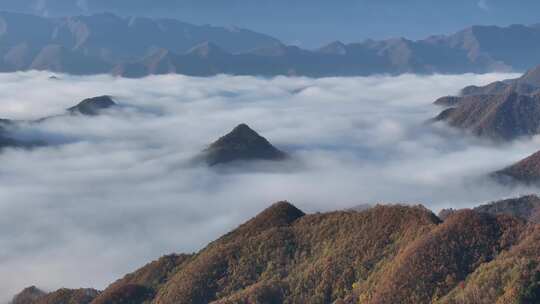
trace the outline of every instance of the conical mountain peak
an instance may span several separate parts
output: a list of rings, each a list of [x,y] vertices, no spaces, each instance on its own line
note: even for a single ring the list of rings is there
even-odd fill
[[[293,222],[299,218],[305,215],[305,213],[292,204],[286,201],[282,201],[272,205],[255,217],[255,219],[258,219],[267,223],[271,223],[281,225],[287,225]]]
[[[264,210],[249,221],[242,225],[240,231],[243,228],[251,228],[247,230],[264,230],[273,227],[285,226],[289,225],[298,219],[304,216],[305,213],[292,204],[286,201],[281,201],[274,204]]]
[[[211,166],[236,161],[259,160],[282,160],[288,157],[287,155],[273,146],[269,141],[260,135],[246,124],[240,124],[234,128],[231,132],[214,142],[204,152],[204,157],[207,163]]]
[[[213,144],[220,144],[224,143],[228,140],[244,140],[257,139],[261,136],[246,124],[241,124],[237,126],[229,133]]]
[[[221,240],[239,238],[243,238],[256,235],[263,231],[274,228],[290,226],[296,221],[306,215],[303,211],[299,209],[292,204],[286,201],[281,201],[271,205],[271,206],[265,209],[254,217],[241,225],[230,233],[224,236]]]

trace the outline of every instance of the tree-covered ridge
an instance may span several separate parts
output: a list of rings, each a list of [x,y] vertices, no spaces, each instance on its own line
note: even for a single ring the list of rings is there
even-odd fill
[[[378,206],[362,211],[341,211],[326,213],[306,214],[289,203],[280,201],[194,255],[169,255],[151,263],[111,285],[92,300],[91,304],[128,303],[151,303],[155,304],[182,303],[211,303],[215,304],[238,303],[334,303],[342,304],[420,303],[537,303],[539,299],[539,269],[540,227],[508,215],[465,210],[453,212],[444,222],[423,206]],[[45,302],[52,304],[65,302]]]

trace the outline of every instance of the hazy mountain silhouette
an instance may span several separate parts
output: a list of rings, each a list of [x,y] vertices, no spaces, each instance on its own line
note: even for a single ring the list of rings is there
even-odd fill
[[[197,26],[171,19],[156,19],[133,17],[119,17],[110,13],[60,18],[50,18],[14,13],[0,12],[0,71],[7,72],[33,69],[78,74],[110,73],[130,77],[138,77],[154,74],[176,73],[199,76],[213,75],[223,73],[237,75],[264,75],[345,76],[358,75],[416,73],[453,73],[521,70],[540,62],[540,27],[517,25],[507,27],[485,26],[474,26],[448,36],[434,36],[415,41],[402,38],[346,44],[339,42],[334,42],[315,50],[307,50],[294,46],[286,46],[270,36],[243,29],[208,26]]]
[[[483,1],[459,0],[434,3],[432,0],[416,0],[412,2],[388,1],[364,1],[359,5],[357,1],[351,0],[340,1],[339,4],[325,0],[295,0],[293,4],[285,0],[259,3],[255,3],[251,0],[235,0],[234,3],[211,0],[154,0],[150,2],[146,0],[1,0],[0,10],[7,10],[32,13],[45,16],[63,16],[98,13],[108,11],[124,16],[165,16],[193,22],[197,24],[241,24],[246,27],[269,33],[286,41],[297,41],[311,48],[316,48],[328,41],[339,39],[346,41],[356,41],[365,37],[394,37],[399,34],[408,37],[421,37],[434,33],[443,33],[475,24],[500,24],[535,23],[539,21],[534,12],[540,10],[540,4],[534,0],[521,0],[519,6],[510,1],[492,0]]]
[[[211,41],[231,53],[246,51],[279,43],[276,39],[269,36],[238,28],[230,28],[207,26],[197,26],[171,19],[126,18],[107,13],[85,16],[58,18],[46,18],[32,15],[4,12],[0,12],[0,71],[8,71],[32,69],[47,70],[77,74],[86,74],[107,73],[118,64],[140,59],[160,48],[181,54],[202,43]]]

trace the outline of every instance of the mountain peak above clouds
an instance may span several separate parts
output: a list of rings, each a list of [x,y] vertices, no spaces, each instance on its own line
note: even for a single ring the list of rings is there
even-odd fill
[[[507,141],[540,134],[540,66],[529,71],[520,78],[494,82],[485,86],[470,86],[463,89],[461,96],[449,96],[438,99],[435,104],[448,107],[436,117],[434,121],[443,121],[453,127],[467,131],[477,136],[497,140]]]
[[[246,124],[240,124],[229,133],[213,143],[203,152],[204,158],[211,167],[219,164],[223,164],[235,161],[264,160],[283,160],[287,158],[287,154],[274,147],[268,140],[261,136]]]
[[[530,95],[520,95],[514,91],[509,91],[504,94],[496,95],[488,95],[466,96],[461,101],[457,102],[455,107],[444,110],[435,120],[444,121],[453,127],[461,129],[471,133],[477,136],[492,139],[498,141],[507,141],[516,139],[522,137],[532,136],[540,133],[540,95],[528,96]]]
[[[540,151],[539,151],[516,163],[508,167],[493,173],[492,176],[498,180],[504,183],[515,183],[532,184],[536,184],[540,183]]]
[[[72,114],[80,114],[89,116],[93,116],[98,115],[101,111],[112,108],[118,106],[116,102],[111,98],[113,97],[105,95],[101,96],[90,98],[85,99],[75,106],[68,108],[67,111]]]

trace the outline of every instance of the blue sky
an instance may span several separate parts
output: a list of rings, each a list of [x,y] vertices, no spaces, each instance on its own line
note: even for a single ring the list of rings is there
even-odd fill
[[[173,17],[197,24],[235,25],[270,34],[288,43],[298,44],[305,47],[316,47],[334,40],[340,40],[346,42],[360,41],[368,38],[379,39],[400,36],[415,39],[434,34],[450,33],[474,24],[484,24],[507,25],[516,23],[527,24],[540,22],[540,17],[537,13],[540,9],[540,1],[532,0],[509,1],[505,0],[320,0],[86,0],[1,0],[0,9],[39,12],[45,14],[54,15],[110,11],[125,15],[141,15],[157,17]]]

